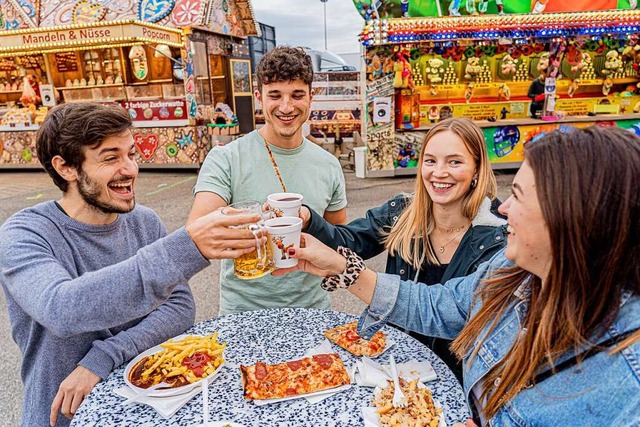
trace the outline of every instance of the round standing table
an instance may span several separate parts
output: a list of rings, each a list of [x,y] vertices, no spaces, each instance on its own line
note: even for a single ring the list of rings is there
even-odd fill
[[[323,332],[329,328],[356,320],[356,316],[340,312],[311,309],[283,308],[231,314],[198,323],[186,332],[193,334],[208,334],[218,331],[220,341],[227,344],[225,355],[227,363],[209,386],[209,420],[233,421],[246,426],[363,426],[361,407],[369,404],[373,392],[372,388],[353,385],[349,390],[338,393],[316,404],[310,404],[303,398],[260,406],[244,399],[238,364],[249,365],[259,360],[270,364],[302,358],[309,348],[316,346],[324,339]],[[86,398],[72,420],[72,426],[194,426],[203,423],[201,394],[197,394],[172,417],[166,421],[149,406],[138,404],[124,406],[122,397],[113,391],[124,386],[124,365],[115,369],[107,379],[99,383]],[[408,335],[387,325],[383,330],[395,344],[375,360],[386,365],[392,352],[398,364],[412,359],[430,361],[439,379],[426,383],[427,387],[432,390],[434,398],[442,404],[447,425],[466,420],[469,415],[462,388],[446,365],[429,349]],[[333,344],[334,351],[338,353],[347,368],[355,363],[356,357]]]

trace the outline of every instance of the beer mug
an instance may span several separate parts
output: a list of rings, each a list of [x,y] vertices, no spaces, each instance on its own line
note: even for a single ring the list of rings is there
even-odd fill
[[[234,273],[240,280],[247,280],[259,278],[269,273],[275,269],[275,265],[272,258],[272,254],[269,242],[261,243],[258,235],[261,230],[265,230],[264,222],[261,218],[257,223],[240,226],[236,226],[233,228],[247,228],[252,231],[255,237],[256,248],[251,252],[234,259]],[[254,214],[260,215],[263,219],[262,205],[256,201],[242,201],[227,206],[222,209],[223,215]]]

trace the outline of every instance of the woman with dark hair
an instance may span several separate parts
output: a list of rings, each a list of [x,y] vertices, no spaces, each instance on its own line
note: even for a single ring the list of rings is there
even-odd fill
[[[304,206],[301,213],[306,231],[334,249],[340,246],[347,247],[366,259],[378,255],[386,249],[389,254],[386,267],[387,273],[400,275],[402,280],[411,280],[428,285],[436,284],[473,273],[481,263],[486,261],[505,245],[506,221],[492,213],[492,201],[496,198],[497,186],[488,158],[485,140],[481,131],[471,120],[464,118],[452,118],[440,122],[433,126],[425,137],[419,156],[421,166],[412,195],[400,194],[379,207],[369,210],[364,218],[359,218],[346,225],[333,226]],[[462,366],[449,348],[451,341],[417,334],[412,334],[442,358],[462,382]]]
[[[360,268],[357,255],[347,252],[345,257],[328,248],[309,235],[304,236],[304,248],[296,250],[292,257],[300,258],[297,268],[339,283],[370,305],[359,321],[358,332],[367,338],[388,321],[425,334],[454,339],[452,348],[463,362],[465,391],[468,402],[477,408],[478,422],[484,425],[550,426],[563,425],[637,426],[640,422],[640,194],[640,139],[627,131],[616,128],[591,127],[566,133],[555,132],[526,147],[524,163],[514,179],[511,197],[499,207],[509,221],[507,246],[470,276],[450,280],[443,285],[424,286],[392,276]]]

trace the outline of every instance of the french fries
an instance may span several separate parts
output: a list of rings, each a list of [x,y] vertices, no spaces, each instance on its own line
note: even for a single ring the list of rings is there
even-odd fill
[[[157,384],[164,381],[176,387],[195,382],[213,373],[224,361],[223,352],[226,346],[218,341],[217,332],[211,335],[203,336],[189,335],[177,341],[170,340],[160,345],[164,350],[144,358],[133,367],[129,374],[129,379],[134,385],[144,388]]]
[[[394,408],[392,403],[394,391],[394,387],[393,382],[389,381],[388,385],[381,392],[378,396],[374,396],[372,400],[373,405],[378,409],[376,410],[380,417],[380,423],[382,426],[395,427],[437,427],[439,423],[442,412],[442,408],[436,408],[430,391],[426,388],[421,388],[417,386],[419,380],[414,380],[408,383],[400,378],[400,385],[403,392],[407,398],[408,404],[405,408]]]

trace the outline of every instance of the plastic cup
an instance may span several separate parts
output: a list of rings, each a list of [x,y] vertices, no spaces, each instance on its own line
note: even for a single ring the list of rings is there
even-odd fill
[[[266,221],[265,226],[269,234],[268,238],[271,248],[273,258],[276,268],[287,268],[297,265],[298,259],[288,257],[288,250],[291,248],[299,248],[300,244],[300,238],[302,226],[302,219],[298,217],[278,217]]]
[[[272,216],[277,218],[282,217],[298,217],[300,213],[300,209],[302,205],[303,195],[296,193],[276,193],[268,195],[267,199]]]

